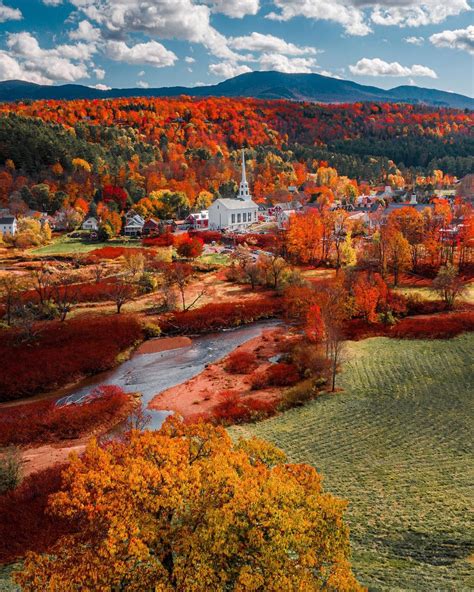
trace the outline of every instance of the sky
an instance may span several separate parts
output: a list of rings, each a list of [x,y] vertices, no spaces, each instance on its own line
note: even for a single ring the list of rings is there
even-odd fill
[[[386,88],[408,84],[461,93],[470,96],[474,95],[474,0],[24,0],[0,0],[0,80],[18,79],[44,84],[78,83],[100,88],[149,87],[213,84],[242,73],[259,70],[276,70],[286,72],[313,72]]]

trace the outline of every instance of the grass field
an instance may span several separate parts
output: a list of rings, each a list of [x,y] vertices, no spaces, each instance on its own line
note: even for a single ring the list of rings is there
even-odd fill
[[[351,528],[354,568],[360,580],[372,591],[474,591],[473,558],[473,524],[469,519],[474,480],[472,457],[473,393],[473,373],[472,356],[474,337],[471,333],[448,341],[401,341],[384,338],[374,338],[348,345],[346,362],[338,381],[345,391],[334,395],[324,395],[304,407],[295,409],[259,424],[233,428],[232,433],[244,436],[255,435],[273,442],[286,451],[291,461],[312,463],[323,475],[326,489],[350,501],[347,515]]]
[[[35,255],[47,256],[68,255],[88,253],[90,251],[104,247],[111,247],[115,246],[126,247],[140,247],[141,243],[138,241],[134,241],[117,239],[106,242],[92,242],[94,243],[84,242],[79,239],[73,239],[65,237],[61,237],[54,240],[51,244],[32,250],[31,253]]]

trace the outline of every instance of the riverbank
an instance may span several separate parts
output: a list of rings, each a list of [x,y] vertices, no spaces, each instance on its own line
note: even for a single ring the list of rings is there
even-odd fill
[[[203,371],[185,382],[172,387],[154,396],[148,405],[149,409],[161,411],[172,411],[179,414],[186,420],[190,421],[212,417],[214,408],[222,401],[222,392],[231,390],[239,392],[243,397],[250,395],[255,399],[266,401],[273,401],[278,398],[281,388],[252,389],[251,374],[232,374],[225,370],[227,356],[206,366]],[[271,359],[280,354],[282,341],[286,338],[283,328],[263,330],[261,334],[247,341],[232,351],[254,354],[258,362],[258,370],[263,372],[272,365]]]

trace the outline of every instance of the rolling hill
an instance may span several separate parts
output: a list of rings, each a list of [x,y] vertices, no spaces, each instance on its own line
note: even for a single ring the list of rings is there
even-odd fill
[[[404,102],[417,104],[424,103],[435,106],[474,110],[474,99],[459,94],[414,86],[400,86],[387,90],[372,86],[362,85],[351,81],[332,78],[316,74],[288,74],[277,72],[249,72],[214,85],[195,87],[167,87],[143,89],[133,88],[102,90],[82,85],[69,84],[58,86],[45,86],[22,81],[14,80],[0,82],[0,101],[52,99],[62,100],[75,99],[92,99],[143,96],[153,96],[157,97],[186,95],[197,96],[238,97],[251,97],[265,99],[281,99],[330,103],[339,102],[359,102],[363,101]]]

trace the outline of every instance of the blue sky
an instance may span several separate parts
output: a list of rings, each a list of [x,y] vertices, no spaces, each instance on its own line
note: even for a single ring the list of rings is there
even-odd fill
[[[47,84],[79,83],[99,87],[120,87],[212,84],[237,74],[253,70],[278,70],[288,72],[315,72],[388,88],[406,83],[474,95],[474,24],[471,0],[24,0],[0,0],[0,80],[20,79]]]

